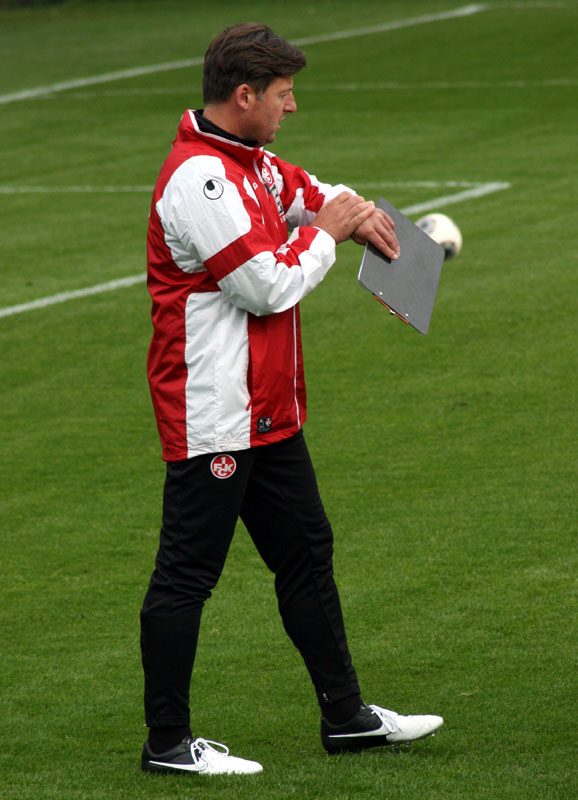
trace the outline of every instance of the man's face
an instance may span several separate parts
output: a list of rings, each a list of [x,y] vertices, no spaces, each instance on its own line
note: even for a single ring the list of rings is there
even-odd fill
[[[285,119],[286,114],[296,112],[297,108],[293,93],[293,77],[275,79],[261,96],[253,95],[251,107],[246,119],[247,129],[251,132],[245,137],[257,140],[259,147],[274,141],[281,122]]]

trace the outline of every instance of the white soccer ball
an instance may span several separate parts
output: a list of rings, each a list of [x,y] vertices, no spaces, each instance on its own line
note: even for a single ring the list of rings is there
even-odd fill
[[[445,260],[451,259],[460,253],[462,246],[462,235],[456,223],[449,217],[440,213],[431,213],[419,219],[416,224],[433,239],[442,246],[445,252]]]

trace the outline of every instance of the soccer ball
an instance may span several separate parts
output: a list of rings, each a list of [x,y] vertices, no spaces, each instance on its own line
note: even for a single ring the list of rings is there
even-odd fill
[[[419,219],[416,224],[432,238],[443,247],[445,254],[445,260],[451,259],[460,253],[462,246],[462,235],[458,227],[452,219],[445,215],[440,213],[431,213]]]

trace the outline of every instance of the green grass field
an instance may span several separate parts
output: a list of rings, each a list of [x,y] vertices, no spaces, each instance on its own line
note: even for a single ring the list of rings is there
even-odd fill
[[[1,644],[0,798],[19,800],[253,798],[319,800],[568,800],[576,795],[577,597],[577,245],[578,3],[493,2],[477,5],[466,15],[435,16],[465,7],[456,0],[323,0],[70,2],[0,9],[0,116],[0,194]],[[164,469],[145,378],[151,307],[144,283],[146,226],[151,189],[184,109],[201,105],[199,65],[147,70],[129,77],[125,71],[202,57],[211,36],[239,19],[265,21],[293,42],[307,39],[308,68],[295,79],[299,113],[285,122],[273,150],[326,180],[347,183],[374,200],[381,195],[403,210],[423,204],[451,215],[463,230],[463,252],[444,266],[429,334],[425,338],[386,313],[356,282],[361,249],[348,242],[328,278],[302,305],[309,406],[306,432],[336,539],[336,569],[353,654],[366,700],[407,713],[442,713],[447,721],[440,735],[404,751],[371,751],[359,757],[327,757],[320,745],[316,704],[306,671],[283,633],[269,575],[240,526],[221,582],[206,610],[192,690],[194,731],[265,765],[262,777],[203,780],[141,774],[138,760],[145,735],[137,617],[156,553]],[[135,275],[134,284],[30,309],[25,304]]]

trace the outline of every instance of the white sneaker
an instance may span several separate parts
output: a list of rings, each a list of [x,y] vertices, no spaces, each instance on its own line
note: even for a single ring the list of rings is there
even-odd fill
[[[389,744],[401,744],[426,738],[431,735],[435,735],[435,733],[443,724],[443,717],[435,715],[401,715],[393,711],[381,708],[375,705],[370,705],[369,708],[382,720],[383,724],[391,728],[391,732],[387,736]]]
[[[374,705],[362,705],[356,715],[348,722],[342,725],[332,725],[326,720],[322,718],[321,727],[322,743],[328,753],[349,752],[357,752],[364,749],[378,746],[399,745],[425,738],[435,733],[443,724],[443,718],[435,715],[414,715],[404,716],[390,710]]]
[[[228,749],[224,744],[199,738],[186,737],[180,744],[161,754],[154,754],[146,741],[143,749],[141,766],[143,770],[148,772],[181,773],[185,772],[206,775],[244,774],[255,774],[263,771],[262,765],[257,762],[230,755]]]

